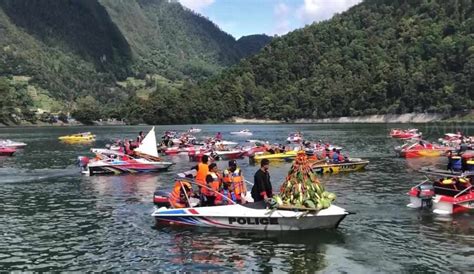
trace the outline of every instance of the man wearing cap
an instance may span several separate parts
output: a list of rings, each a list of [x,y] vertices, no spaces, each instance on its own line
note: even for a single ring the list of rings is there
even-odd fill
[[[224,186],[223,190],[228,191],[231,198],[236,202],[240,204],[245,202],[245,196],[247,191],[245,185],[241,170],[237,166],[237,162],[234,160],[230,160],[228,164],[229,166],[223,173],[223,180]]]
[[[272,191],[272,186],[270,180],[270,175],[268,171],[269,167],[269,160],[264,158],[261,162],[261,166],[259,170],[255,173],[254,178],[254,185],[251,191],[252,197],[255,202],[262,201],[273,196]]]

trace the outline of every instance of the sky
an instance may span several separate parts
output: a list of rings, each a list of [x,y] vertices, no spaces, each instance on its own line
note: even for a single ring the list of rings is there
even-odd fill
[[[238,39],[242,36],[253,34],[283,35],[292,30],[303,27],[308,24],[328,19],[332,17],[335,13],[340,13],[361,2],[363,0],[178,0],[182,5],[199,13],[208,18],[215,23],[223,30]]]

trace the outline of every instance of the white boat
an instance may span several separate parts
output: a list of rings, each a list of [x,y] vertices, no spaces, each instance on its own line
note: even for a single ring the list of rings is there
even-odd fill
[[[190,133],[198,133],[202,131],[201,129],[197,128],[191,128],[187,131]]]
[[[231,135],[236,135],[247,136],[251,136],[254,134],[249,130],[247,129],[243,129],[243,130],[236,132],[230,132]]]
[[[0,140],[0,147],[15,148],[22,148],[26,146],[27,144],[22,142],[18,142],[7,139],[8,140]]]
[[[329,208],[317,211],[305,211],[274,209],[269,209],[265,202],[248,203],[243,205],[237,204],[228,199],[228,205],[212,206],[201,207],[197,206],[193,206],[192,198],[188,199],[190,207],[182,208],[171,208],[167,202],[167,196],[162,192],[157,191],[155,194],[154,200],[156,207],[152,215],[155,219],[157,223],[197,226],[230,229],[252,230],[275,231],[289,231],[333,228],[337,228],[341,221],[350,213],[338,206],[332,205]],[[216,194],[226,198],[217,192],[213,192]],[[178,179],[183,180],[189,181],[186,179]]]
[[[287,142],[292,143],[300,143],[303,139],[301,134],[299,133],[290,133],[288,139],[287,137]]]

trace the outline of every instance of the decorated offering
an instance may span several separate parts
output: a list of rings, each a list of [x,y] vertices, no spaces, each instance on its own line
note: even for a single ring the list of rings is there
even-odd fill
[[[315,209],[319,210],[327,208],[331,205],[331,202],[335,200],[336,194],[325,191],[323,186],[319,181],[313,171],[306,155],[303,151],[299,151],[297,156],[288,174],[285,181],[281,186],[279,195],[275,195],[274,199],[278,206],[282,208],[300,208]]]

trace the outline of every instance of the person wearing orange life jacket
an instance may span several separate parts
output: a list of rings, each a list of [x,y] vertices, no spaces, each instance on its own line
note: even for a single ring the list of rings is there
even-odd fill
[[[245,197],[247,191],[245,185],[241,170],[237,166],[236,160],[229,161],[229,166],[223,173],[223,181],[224,191],[230,192],[230,196],[234,202],[241,203],[245,203],[244,197]]]
[[[196,169],[197,171],[197,173],[195,179],[198,185],[201,187],[206,184],[206,177],[208,174],[209,170],[209,166],[208,164],[209,158],[207,155],[203,155],[201,159],[201,163],[200,163],[192,169]]]
[[[218,172],[217,164],[213,163],[212,162],[209,166],[209,171],[207,176],[206,177],[206,186],[208,187],[203,187],[201,188],[201,192],[204,196],[205,200],[203,202],[204,205],[211,206],[215,205],[216,193],[220,191],[221,185],[221,178]]]
[[[189,207],[189,198],[193,195],[191,183],[184,181],[176,181],[173,190],[170,195],[170,200],[169,198],[170,203],[173,208],[184,208]]]

